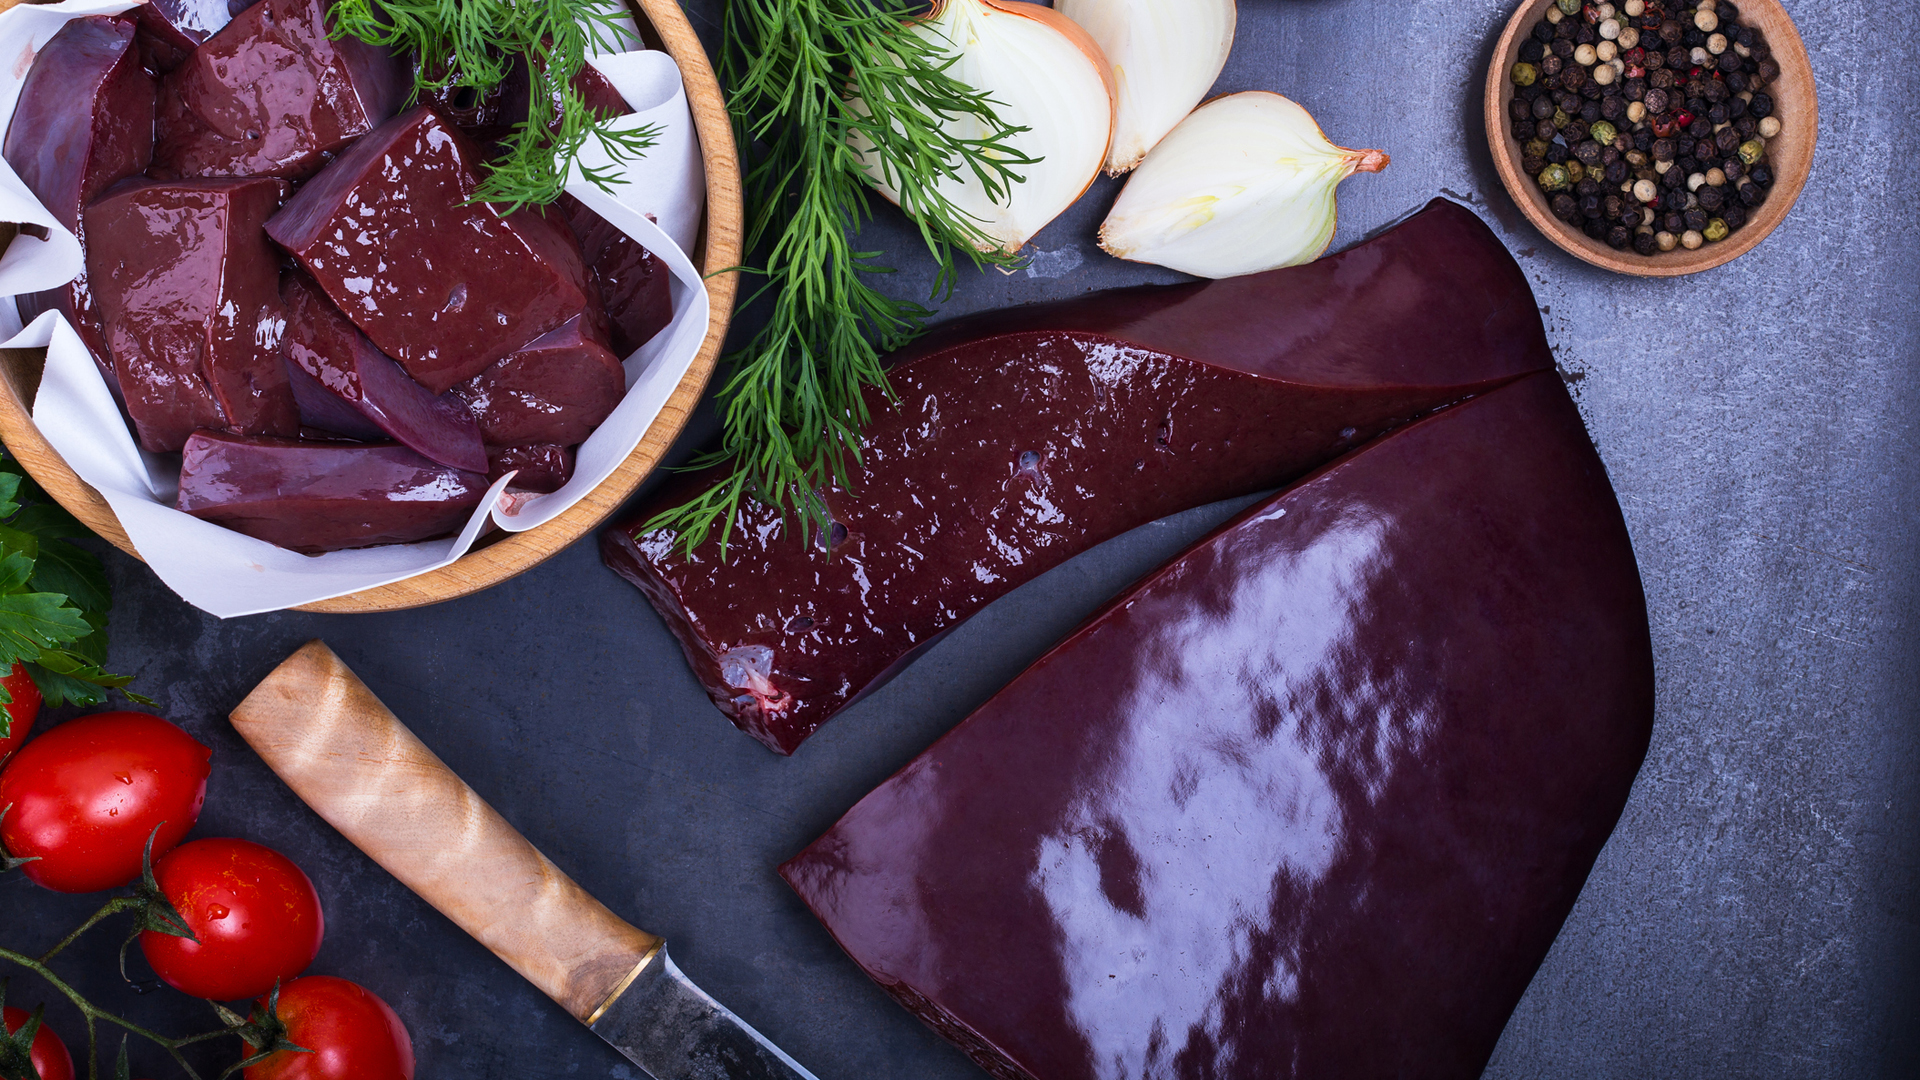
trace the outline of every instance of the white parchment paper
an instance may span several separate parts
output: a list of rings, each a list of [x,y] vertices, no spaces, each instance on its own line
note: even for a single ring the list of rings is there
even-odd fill
[[[627,180],[611,196],[575,175],[567,190],[658,256],[672,273],[673,320],[665,330],[625,361],[629,392],[614,412],[579,448],[575,476],[559,491],[545,495],[506,495],[510,478],[498,482],[460,534],[451,539],[303,556],[173,510],[179,457],[141,452],[84,345],[59,312],[46,312],[23,329],[13,296],[54,288],[72,279],[82,266],[79,244],[31,194],[10,167],[0,160],[0,219],[44,227],[49,238],[17,237],[0,263],[0,348],[47,348],[47,364],[32,413],[40,431],[78,474],[101,493],[154,573],[186,600],[213,615],[231,617],[296,606],[390,583],[444,567],[467,552],[489,523],[516,532],[548,523],[604,480],[637,446],[692,361],[709,329],[706,286],[683,250],[693,242],[705,198],[698,144],[677,66],[665,53],[643,51],[599,56],[592,60],[637,111],[620,123],[659,126],[663,132],[644,159],[621,166]],[[20,88],[38,50],[67,21],[79,15],[120,13],[136,5],[121,0],[65,0],[61,4],[16,7],[0,13],[0,115],[9,125]]]

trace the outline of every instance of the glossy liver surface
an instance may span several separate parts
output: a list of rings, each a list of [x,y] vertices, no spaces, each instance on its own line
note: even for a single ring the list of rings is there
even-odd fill
[[[669,269],[641,244],[572,197],[564,194],[556,205],[581,244],[584,259],[591,270],[610,324],[610,344],[615,354],[624,360],[672,322],[672,306]]]
[[[1127,289],[963,320],[930,334],[898,359],[890,375],[901,405],[871,393],[866,468],[855,473],[855,491],[830,490],[833,558],[805,549],[757,504],[742,511],[725,564],[710,544],[688,560],[666,535],[640,532],[643,522],[715,483],[716,474],[695,474],[667,486],[602,536],[603,559],[645,592],[676,633],[711,698],[737,725],[777,751],[789,753],[838,710],[873,688],[937,638],[1007,591],[1105,539],[1182,509],[1274,487],[1416,416],[1552,364],[1531,291],[1519,268],[1479,219],[1453,203],[1439,202],[1353,249],[1305,266],[1225,281]]]
[[[298,432],[299,416],[280,349],[286,316],[279,297],[279,259],[261,227],[277,206],[286,186],[280,180],[231,178],[132,184],[111,191],[86,209],[88,267],[129,413],[142,446],[156,452],[177,451],[196,428],[216,428],[252,434],[292,436]]]
[[[448,393],[447,400],[460,402],[477,424],[488,446],[511,446],[542,443],[577,445],[619,405],[626,388],[624,367],[609,349],[599,319],[582,314],[512,354]]]
[[[306,554],[387,543],[407,543],[450,534],[464,525],[488,489],[485,475],[444,467],[399,445],[318,442],[241,436],[205,431],[194,433],[184,446],[178,509],[250,536]]]
[[[597,303],[576,242],[562,223],[524,209],[501,218],[485,205],[464,205],[478,187],[482,150],[464,133],[425,105],[395,118],[361,140],[305,185],[267,225],[268,234],[289,251],[372,341],[433,393],[442,393]]]
[[[350,37],[334,40],[327,35],[327,0],[263,0],[244,11],[209,38],[162,80],[155,175],[184,176],[248,175],[303,179],[318,171],[331,155],[385,121],[404,101],[412,80],[406,63],[388,51]]]
[[[302,402],[303,421],[353,437],[366,437],[369,424],[376,438],[390,438],[441,464],[473,472],[486,472],[489,463],[477,426],[456,404],[435,395],[408,377],[395,361],[378,350],[332,303],[310,277],[294,269],[283,276],[281,292],[288,319],[285,346],[288,365],[310,377],[310,383],[296,384],[296,393],[315,386],[357,412],[366,422],[360,425],[319,403],[317,408]]]
[[[71,231],[84,238],[82,208],[115,182],[145,170],[152,156],[155,80],[141,66],[132,22],[124,18],[85,16],[68,21],[40,50],[23,83],[4,146],[3,155],[32,193]],[[110,387],[116,387],[104,332],[84,266],[76,280],[60,288],[19,297],[21,318],[28,322],[46,310],[61,310],[99,363]]]
[[[1252,508],[1121,596],[853,810],[781,872],[871,977],[998,1077],[1051,1080],[1477,1077],[1620,813],[1649,741],[1654,703],[1651,646],[1639,574],[1614,495],[1571,402],[1552,373],[1500,388],[1387,437]]]

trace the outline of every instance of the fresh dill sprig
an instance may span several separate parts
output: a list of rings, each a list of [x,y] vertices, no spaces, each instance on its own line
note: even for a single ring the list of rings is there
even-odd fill
[[[857,250],[853,238],[871,215],[866,167],[877,169],[901,195],[939,266],[934,296],[950,293],[957,275],[955,249],[979,266],[1015,264],[969,215],[938,194],[936,181],[968,171],[995,200],[1023,178],[1014,170],[1036,163],[1006,141],[1023,130],[1000,122],[991,99],[947,74],[956,58],[945,45],[905,31],[905,21],[926,7],[911,0],[729,0],[720,62],[738,142],[747,161],[748,251],[769,242],[761,287],[749,300],[771,298],[769,322],[730,361],[730,376],[722,391],[722,447],[695,463],[696,468],[732,462],[730,473],[690,502],[657,515],[643,528],[673,530],[690,554],[718,527],[722,558],[744,499],[755,498],[798,522],[800,544],[829,524],[818,494],[829,484],[847,485],[850,466],[861,462],[861,430],[869,419],[863,389],[888,386],[880,358],[916,335],[931,312],[919,303],[886,297],[862,275],[888,273],[880,252]],[[969,140],[946,130],[952,120],[971,116],[986,136]]]
[[[455,90],[469,91],[481,99],[496,90],[523,64],[529,81],[528,116],[505,139],[472,201],[499,204],[507,214],[528,205],[550,203],[559,197],[583,147],[594,140],[617,165],[581,168],[582,175],[605,191],[621,181],[617,164],[642,156],[660,134],[654,126],[626,130],[594,115],[573,81],[590,53],[617,49],[625,8],[597,0],[335,0],[333,37],[348,36],[420,56],[413,96]]]

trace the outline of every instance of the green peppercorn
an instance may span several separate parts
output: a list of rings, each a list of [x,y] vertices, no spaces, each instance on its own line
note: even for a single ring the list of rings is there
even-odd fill
[[[1551,143],[1547,140],[1536,138],[1526,143],[1522,149],[1526,155],[1544,157]]]
[[[1568,167],[1561,165],[1550,165],[1538,174],[1538,182],[1542,189],[1551,192],[1562,191],[1569,187],[1573,181],[1569,176]]]
[[[1586,177],[1586,169],[1583,163],[1576,159],[1571,159],[1564,163],[1563,167],[1572,183],[1577,183]]]
[[[1538,72],[1533,64],[1521,62],[1513,65],[1511,73],[1511,81],[1518,86],[1530,86],[1537,80]]]
[[[1603,146],[1612,144],[1618,134],[1618,130],[1614,124],[1605,120],[1601,120],[1592,124],[1589,130],[1589,138]]]
[[[1739,146],[1737,152],[1740,159],[1744,164],[1751,166],[1757,163],[1764,157],[1766,148],[1764,140],[1758,138],[1752,138]]]
[[[1563,15],[1568,16],[1580,14],[1582,6],[1582,0],[1556,0],[1557,6]]]
[[[1717,242],[1726,238],[1730,231],[1726,222],[1720,218],[1712,218],[1703,232],[1704,239],[1711,242]]]

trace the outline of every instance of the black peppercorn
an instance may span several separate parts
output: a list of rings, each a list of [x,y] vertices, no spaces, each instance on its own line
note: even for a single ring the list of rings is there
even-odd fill
[[[1616,160],[1604,166],[1604,176],[1607,183],[1616,186],[1626,181],[1629,172],[1627,164],[1621,160]]]
[[[1713,133],[1713,125],[1705,116],[1698,116],[1688,128],[1688,134],[1697,140],[1708,139]]]
[[[1675,140],[1676,152],[1675,159],[1683,159],[1692,157],[1697,144],[1693,137],[1682,135]]]
[[[1702,96],[1709,104],[1726,100],[1730,95],[1723,81],[1710,79],[1705,83]]]
[[[1724,102],[1712,104],[1707,113],[1707,118],[1711,124],[1716,126],[1728,123],[1730,119],[1728,108]]]
[[[1764,188],[1770,187],[1774,182],[1774,178],[1769,167],[1763,162],[1754,165],[1749,169],[1748,176],[1752,183]]]
[[[1537,176],[1548,164],[1544,156],[1538,155],[1524,154],[1521,160],[1521,169],[1530,176]]]
[[[1596,101],[1600,99],[1606,91],[1606,88],[1589,78],[1580,88],[1580,95],[1589,100]]]
[[[1516,97],[1509,102],[1508,111],[1510,120],[1532,119],[1530,103],[1520,98]]]
[[[1722,28],[1732,25],[1739,18],[1740,12],[1735,3],[1727,2],[1717,4],[1716,12],[1721,24]]]
[[[1741,70],[1745,60],[1735,52],[1730,49],[1717,58],[1717,67],[1723,74]]]
[[[1642,231],[1636,233],[1633,239],[1633,247],[1637,254],[1644,256],[1651,256],[1657,252],[1657,243],[1654,232],[1648,231]]]
[[[1701,208],[1709,214],[1714,214],[1721,210],[1725,204],[1726,199],[1722,188],[1709,185],[1702,185],[1696,193]]]
[[[1597,195],[1603,190],[1599,180],[1589,175],[1576,183],[1573,193],[1577,196],[1582,197],[1589,195]]]
[[[1671,161],[1676,157],[1677,149],[1673,139],[1657,139],[1652,143],[1651,150],[1652,155],[1656,161]]]
[[[1582,20],[1576,28],[1573,40],[1578,44],[1596,44],[1600,39],[1596,27]]]
[[[1684,211],[1682,215],[1687,229],[1694,231],[1704,231],[1709,220],[1709,215],[1698,207]]]
[[[1548,55],[1542,59],[1538,66],[1542,76],[1547,79],[1553,79],[1559,75],[1568,61],[1556,55]]]
[[[1579,199],[1579,210],[1582,217],[1590,219],[1600,218],[1602,211],[1602,201],[1597,194],[1588,194]]]
[[[1636,150],[1645,153],[1650,153],[1652,145],[1655,140],[1651,131],[1642,128],[1633,133],[1633,145]]]
[[[1745,98],[1738,96],[1733,96],[1726,103],[1729,121],[1736,120],[1745,115],[1747,111],[1747,102]]]
[[[1571,41],[1575,32],[1572,20],[1564,20],[1554,25],[1554,39],[1559,40]]]
[[[1705,45],[1708,36],[1697,28],[1689,27],[1683,31],[1679,44],[1688,50]]]
[[[1602,119],[1603,113],[1602,103],[1596,101],[1585,101],[1580,110],[1581,119],[1590,125]]]
[[[1639,101],[1643,100],[1647,91],[1647,82],[1645,77],[1628,79],[1625,83],[1623,92],[1626,99],[1630,101]]]
[[[1680,169],[1675,167],[1662,174],[1659,181],[1660,186],[1670,190],[1683,188],[1686,174]]]
[[[1736,95],[1748,89],[1748,78],[1745,72],[1737,70],[1725,76],[1724,82],[1730,92]]]
[[[1552,55],[1566,61],[1571,61],[1576,48],[1571,38],[1559,38],[1554,41],[1550,48]]]
[[[1581,231],[1590,238],[1597,240],[1604,240],[1608,229],[1607,225],[1598,218],[1590,218],[1585,220]]]
[[[1576,215],[1578,211],[1578,203],[1574,197],[1564,192],[1553,194],[1550,204],[1550,208],[1555,217],[1564,221],[1571,221]]]
[[[1729,181],[1738,181],[1745,173],[1746,166],[1734,155],[1721,162],[1720,166]]]
[[[1571,91],[1577,91],[1588,79],[1588,70],[1576,63],[1565,65],[1557,80],[1561,86]]]
[[[1531,32],[1531,38],[1540,43],[1549,43],[1555,38],[1555,25],[1543,19],[1534,25]]]
[[[1780,68],[1776,61],[1768,59],[1758,61],[1757,69],[1752,73],[1752,81],[1757,81],[1756,84],[1769,84],[1777,80],[1780,74]]]
[[[1544,56],[1545,48],[1540,41],[1530,38],[1520,44],[1518,52],[1519,61],[1531,64],[1536,63]]]
[[[1552,119],[1535,121],[1535,138],[1544,141],[1550,142],[1555,139],[1559,132]]]
[[[1533,119],[1538,120],[1544,120],[1552,117],[1555,110],[1555,104],[1550,98],[1542,97],[1534,99],[1530,106],[1530,112]]]
[[[1734,128],[1730,126],[1722,129],[1715,134],[1713,144],[1722,154],[1732,154],[1740,144],[1741,140]]]
[[[1647,91],[1644,100],[1644,104],[1649,112],[1656,115],[1666,112],[1669,106],[1670,100],[1669,90],[1656,88]]]
[[[1750,114],[1738,118],[1733,123],[1733,130],[1739,133],[1743,141],[1752,137],[1758,131],[1758,120]]]
[[[1755,183],[1748,181],[1743,181],[1739,186],[1737,194],[1740,203],[1749,208],[1756,207],[1762,204],[1765,198],[1765,191]]]
[[[1602,212],[1606,218],[1616,221],[1621,218],[1625,208],[1622,198],[1618,195],[1608,195],[1602,201]]]
[[[1583,120],[1575,118],[1571,120],[1560,129],[1560,134],[1567,142],[1570,148],[1577,147],[1586,140],[1590,126]],[[1597,146],[1595,146],[1595,160],[1597,160]]]
[[[1600,165],[1601,149],[1598,143],[1589,139],[1575,144],[1572,155],[1585,165],[1591,167]]]
[[[1679,72],[1686,72],[1690,66],[1690,51],[1686,48],[1676,46],[1667,52],[1667,69]]]
[[[1772,54],[1770,48],[1762,42],[1754,45],[1750,47],[1751,58],[1758,62],[1770,59]]]
[[[1659,33],[1660,38],[1670,47],[1679,43],[1684,32],[1680,22],[1673,20],[1668,20],[1660,24]]]
[[[1666,62],[1666,55],[1664,50],[1656,45],[1649,45],[1644,48],[1645,55],[1644,64],[1649,72],[1664,69]]]
[[[1535,121],[1529,120],[1517,120],[1512,122],[1512,134],[1515,139],[1523,143],[1532,139],[1535,132]]]
[[[1752,46],[1756,44],[1758,37],[1757,31],[1753,27],[1747,26],[1736,26],[1730,35],[1732,39],[1741,45],[1748,47],[1750,52]]]
[[[1564,164],[1570,157],[1568,149],[1563,143],[1555,142],[1549,145],[1546,156],[1550,164]]]
[[[1607,244],[1616,249],[1625,249],[1631,240],[1632,234],[1629,229],[1622,225],[1614,225],[1607,233]]]
[[[1662,230],[1667,232],[1676,234],[1686,230],[1684,218],[1679,212],[1670,212],[1664,216],[1661,222]]]
[[[1726,222],[1730,230],[1738,230],[1747,222],[1747,213],[1744,207],[1736,202],[1725,207],[1721,214],[1722,219]]]
[[[1772,114],[1774,107],[1774,102],[1770,95],[1763,92],[1753,94],[1748,106],[1748,113],[1757,119],[1764,119]]]
[[[1685,104],[1686,110],[1698,116],[1705,113],[1710,103],[1703,95],[1701,89],[1690,84],[1687,92]]]
[[[1556,104],[1560,109],[1571,115],[1578,112],[1583,102],[1578,94],[1563,89],[1554,92],[1553,96]]]

